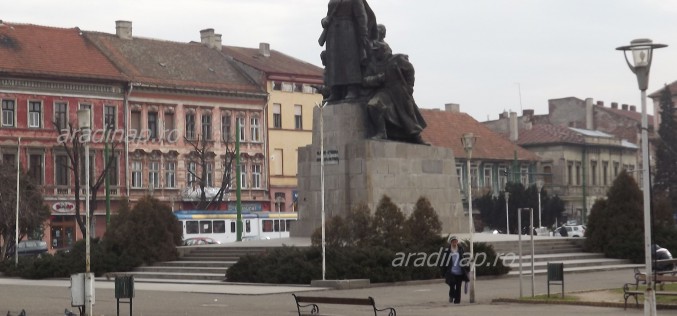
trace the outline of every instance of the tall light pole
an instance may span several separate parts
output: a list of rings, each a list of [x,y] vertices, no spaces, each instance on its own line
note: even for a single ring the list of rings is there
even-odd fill
[[[19,227],[19,212],[20,190],[20,155],[21,137],[19,137],[17,147],[16,170],[16,212],[15,235],[15,252],[14,256],[15,262],[15,267],[18,267],[18,261]]]
[[[506,206],[506,234],[510,234],[509,229],[509,198],[510,194],[507,190],[507,187],[505,193],[504,191],[505,196]]]
[[[636,74],[641,95],[641,132],[643,176],[643,191],[644,235],[646,280],[646,288],[644,296],[644,315],[656,315],[655,293],[652,279],[653,275],[651,261],[652,257],[651,242],[650,187],[649,159],[648,126],[648,122],[646,110],[646,93],[652,59],[653,50],[659,48],[668,47],[664,44],[655,44],[649,39],[636,39],[631,41],[631,45],[623,46],[615,48],[624,52],[625,59],[630,69]],[[632,52],[633,63],[628,59],[627,52]]]
[[[82,140],[84,141],[85,169],[85,204],[86,220],[85,239],[86,247],[85,298],[85,315],[93,315],[93,293],[94,289],[92,281],[92,277],[90,269],[90,187],[90,163],[89,150],[91,131],[91,114],[90,109],[83,109],[77,111],[78,125],[82,134]]]
[[[323,122],[323,110],[327,103],[325,101],[316,104],[320,110],[320,170],[321,192],[321,217],[322,259],[322,280],[325,280],[326,274],[326,242],[325,211],[325,195],[324,172],[324,137],[323,133],[324,129]]]
[[[473,239],[474,231],[474,225],[472,211],[471,175],[471,164],[472,150],[477,138],[475,137],[473,133],[465,133],[461,139],[467,158],[467,180],[468,212],[469,216],[470,252],[470,288],[469,299],[470,303],[475,303],[475,278],[474,255]]]
[[[540,179],[536,181],[536,185],[538,196],[538,214],[539,218],[538,220],[539,226],[539,230],[542,226],[542,216],[541,197],[541,191],[543,187],[544,183],[543,180]]]

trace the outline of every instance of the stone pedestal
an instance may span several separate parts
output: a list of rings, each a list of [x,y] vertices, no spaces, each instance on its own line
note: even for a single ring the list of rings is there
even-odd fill
[[[325,181],[325,216],[327,220],[335,215],[344,215],[351,207],[364,202],[374,211],[383,195],[388,195],[407,217],[411,214],[418,198],[422,196],[427,197],[439,216],[445,233],[459,233],[468,232],[468,219],[464,212],[459,189],[454,156],[452,149],[389,141],[377,141],[367,139],[368,134],[366,113],[363,105],[356,103],[343,103],[326,106],[323,112],[324,119]],[[292,227],[291,236],[310,236],[321,224],[320,129],[319,115],[321,110],[316,109],[314,115],[313,144],[298,149],[298,190],[299,220]]]

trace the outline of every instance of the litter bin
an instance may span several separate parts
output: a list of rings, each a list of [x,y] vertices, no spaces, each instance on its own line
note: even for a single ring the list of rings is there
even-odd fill
[[[115,276],[115,299],[126,299],[134,297],[134,276]]]
[[[547,277],[548,297],[550,297],[550,285],[552,284],[557,285],[561,284],[561,294],[564,299],[564,290],[563,267],[563,263],[553,263],[547,262]]]

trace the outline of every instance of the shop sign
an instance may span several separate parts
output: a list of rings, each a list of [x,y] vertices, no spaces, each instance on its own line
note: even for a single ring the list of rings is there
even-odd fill
[[[75,204],[71,202],[57,202],[52,205],[52,209],[56,212],[61,213],[66,213],[74,211],[75,207]]]

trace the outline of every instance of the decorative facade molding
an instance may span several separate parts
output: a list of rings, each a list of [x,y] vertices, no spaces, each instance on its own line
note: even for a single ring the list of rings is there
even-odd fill
[[[0,89],[4,88],[13,90],[26,91],[48,91],[58,93],[65,93],[81,95],[115,96],[120,97],[123,93],[122,88],[114,85],[98,84],[80,83],[57,82],[34,80],[30,80],[5,78],[0,80]]]

